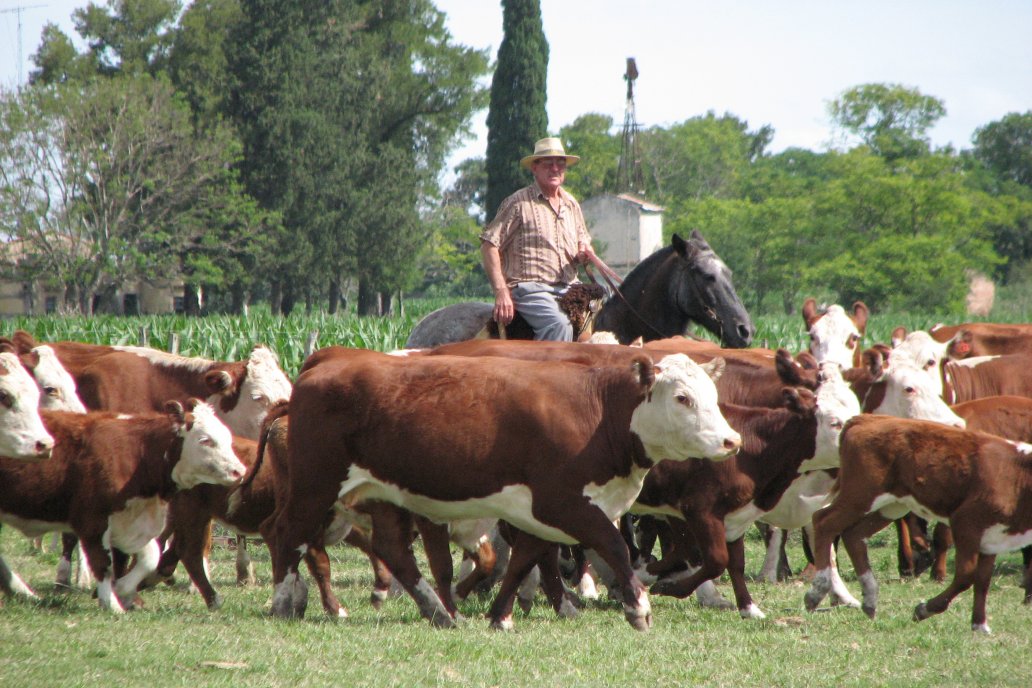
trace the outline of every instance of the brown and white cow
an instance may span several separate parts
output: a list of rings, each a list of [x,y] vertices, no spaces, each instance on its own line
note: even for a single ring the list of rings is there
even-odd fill
[[[39,414],[40,391],[33,379],[25,369],[17,356],[9,352],[2,352],[0,356],[0,455],[23,461],[39,461],[50,458],[55,441],[45,428]]]
[[[100,412],[85,414],[42,412],[47,428],[57,439],[50,461],[28,464],[0,457],[0,521],[33,536],[57,530],[73,531],[80,539],[93,574],[100,583],[97,594],[102,607],[120,613],[133,596],[139,582],[156,567],[159,553],[155,539],[164,526],[167,501],[178,488],[188,488],[204,482],[225,484],[239,480],[246,470],[231,451],[232,438],[227,428],[217,419],[211,407],[198,401],[186,412],[178,402],[172,402],[167,414],[128,415]],[[136,567],[113,585],[111,549],[138,554]],[[0,580],[7,593],[34,594],[14,573]]]
[[[1032,543],[1032,504],[1025,497],[1032,488],[1031,446],[982,433],[962,430],[924,421],[861,414],[848,423],[842,434],[840,453],[841,461],[836,493],[831,504],[814,515],[816,565],[819,571],[804,599],[807,610],[815,610],[830,588],[830,558],[834,539],[841,535],[863,589],[863,610],[873,619],[877,608],[878,585],[868,560],[865,539],[910,510],[928,519],[948,520],[956,543],[955,575],[945,591],[916,607],[913,618],[919,621],[944,611],[956,595],[973,585],[975,590],[972,617],[972,630],[989,634],[985,604],[996,555]]]
[[[937,341],[946,344],[948,356],[955,360],[981,356],[1024,353],[1032,355],[1032,325],[1024,324],[978,323],[965,323],[951,326],[937,325],[929,330],[930,336]]]
[[[825,503],[833,480],[827,472],[838,465],[838,437],[844,422],[860,412],[859,402],[840,376],[831,376],[815,394],[804,388],[784,388],[786,409],[754,408],[722,404],[721,408],[728,421],[743,436],[743,448],[735,457],[720,463],[697,461],[659,463],[647,476],[632,511],[666,517],[676,534],[681,522],[702,554],[702,565],[684,578],[664,578],[651,587],[654,593],[685,597],[704,581],[717,577],[727,568],[734,589],[739,613],[744,618],[765,618],[748,593],[744,575],[744,534],[758,519],[782,529],[794,529],[810,523],[810,515]],[[837,580],[835,589],[843,603],[860,605]],[[667,566],[666,558],[646,570],[659,575]]]
[[[806,298],[802,308],[802,314],[810,339],[809,350],[819,363],[831,362],[836,363],[844,370],[860,365],[860,342],[865,332],[869,316],[869,308],[861,301],[854,302],[852,314],[847,313],[841,305],[833,304],[822,311],[818,309],[814,298]]]
[[[718,412],[715,389],[707,371],[684,356],[668,358],[655,369],[649,356],[639,355],[633,366],[597,367],[559,363],[438,356],[403,358],[331,346],[310,356],[299,376],[290,402],[289,493],[274,522],[274,615],[302,615],[307,594],[296,569],[302,552],[318,538],[327,513],[338,498],[372,513],[374,550],[418,604],[422,615],[438,625],[451,626],[453,619],[434,590],[423,580],[407,545],[412,522],[399,507],[438,522],[481,517],[503,518],[546,547],[548,541],[579,542],[600,552],[621,579],[620,592],[628,621],[641,630],[651,626],[651,611],[645,590],[634,576],[624,542],[611,520],[629,508],[654,460],[694,457],[725,458],[737,451],[741,440]],[[506,576],[521,580],[535,562],[539,551],[516,541]],[[497,610],[491,622],[500,628],[511,624],[511,600],[508,609]],[[721,364],[714,363],[708,371],[716,376]]]
[[[79,398],[74,380],[58,359],[53,349],[46,345],[39,345],[18,356],[27,372],[33,377],[41,393],[39,404],[40,409],[85,413],[86,409]],[[0,347],[7,348],[12,352],[18,351],[13,343],[7,337],[0,337]]]

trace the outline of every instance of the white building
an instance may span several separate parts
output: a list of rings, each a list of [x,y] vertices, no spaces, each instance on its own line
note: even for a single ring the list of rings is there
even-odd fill
[[[625,275],[642,260],[663,246],[662,215],[664,208],[627,193],[616,195],[607,194],[586,199],[581,205],[588,229],[598,248],[601,259],[621,275]]]

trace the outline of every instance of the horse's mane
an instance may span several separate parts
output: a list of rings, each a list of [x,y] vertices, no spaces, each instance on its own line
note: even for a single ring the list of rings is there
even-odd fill
[[[620,289],[625,295],[632,294],[645,287],[647,281],[653,276],[660,265],[670,257],[674,250],[673,245],[668,245],[652,253],[632,269],[624,279]]]

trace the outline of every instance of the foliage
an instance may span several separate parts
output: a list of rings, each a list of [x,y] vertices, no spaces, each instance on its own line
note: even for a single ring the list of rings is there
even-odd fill
[[[974,137],[974,156],[989,168],[1002,180],[1010,181],[1028,187],[1032,187],[1032,110],[1024,113],[1010,113],[998,121],[991,122],[976,130]]]
[[[589,113],[579,117],[571,124],[560,129],[559,135],[567,152],[580,156],[578,164],[567,172],[565,188],[580,200],[607,193],[613,193],[616,189],[617,164],[621,150],[621,138],[610,133],[614,124],[611,116],[594,113]]]
[[[927,132],[947,113],[942,100],[922,94],[916,89],[897,84],[872,83],[849,88],[829,104],[828,111],[834,122],[847,133],[857,137],[877,154],[891,161],[900,158],[914,157],[929,151]]]
[[[487,184],[485,202],[486,219],[490,222],[504,198],[527,185],[527,173],[519,165],[520,159],[531,152],[535,141],[547,135],[546,88],[549,51],[542,24],[539,0],[502,0],[503,14],[503,37],[491,86],[489,111],[487,118]]]

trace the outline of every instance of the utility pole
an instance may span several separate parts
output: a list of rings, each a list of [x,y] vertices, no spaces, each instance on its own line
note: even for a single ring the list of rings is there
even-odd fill
[[[21,17],[23,10],[47,7],[43,4],[28,6],[19,6],[0,10],[0,14],[15,13],[17,18],[17,56],[18,78],[18,86],[22,85],[23,59],[22,24]]]

